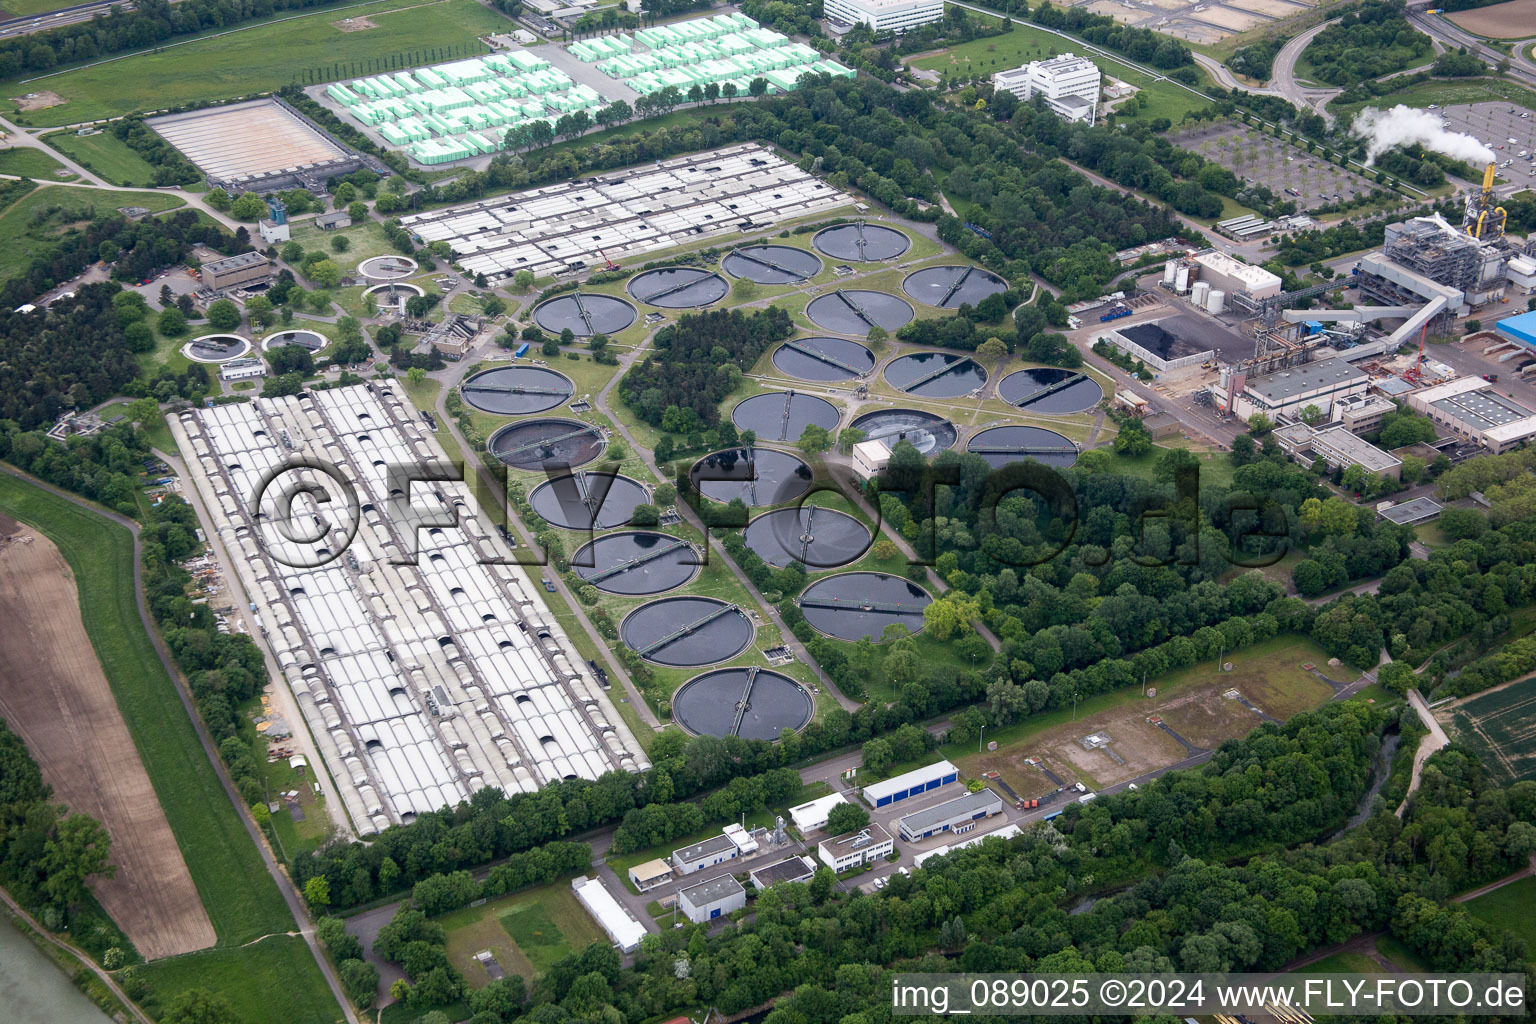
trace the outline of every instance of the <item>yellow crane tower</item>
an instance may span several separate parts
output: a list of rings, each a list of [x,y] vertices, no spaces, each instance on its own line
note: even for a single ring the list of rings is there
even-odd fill
[[[1465,227],[1471,237],[1480,241],[1503,236],[1507,217],[1505,209],[1494,205],[1493,184],[1497,165],[1491,161],[1485,168],[1481,192],[1468,198],[1465,220]]]

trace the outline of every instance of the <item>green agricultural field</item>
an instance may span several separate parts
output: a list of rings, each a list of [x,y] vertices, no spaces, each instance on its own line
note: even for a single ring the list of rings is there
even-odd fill
[[[109,132],[86,136],[78,136],[71,130],[45,136],[44,141],[105,180],[116,185],[146,187],[153,183],[154,168],[127,144]]]
[[[163,960],[136,968],[151,987],[151,999],[162,1007],[176,994],[191,989],[206,988],[223,995],[237,1010],[242,1024],[334,1024],[342,1014],[304,940],[296,935],[272,935],[256,943],[238,949],[218,948]]]
[[[66,102],[29,113],[18,119],[32,125],[55,126],[273,90],[300,80],[307,71],[326,81],[369,74],[369,60],[437,50],[458,49],[459,54],[484,52],[477,37],[509,28],[508,19],[472,0],[385,0],[262,24],[27,81],[25,92],[53,91]],[[343,31],[332,24],[344,17],[369,19],[378,27],[359,31]],[[428,52],[424,62],[437,60]]]
[[[69,6],[73,6],[76,0],[6,0],[0,7],[4,17],[9,18],[35,16],[53,12]]]
[[[110,211],[122,206],[139,205],[157,213],[183,206],[181,199],[166,194],[118,192],[109,190],[76,188],[66,186],[45,186],[37,189],[0,213],[0,277],[14,277],[29,265],[33,255],[31,242],[46,242],[82,222],[87,222],[100,212]],[[33,219],[51,210],[42,221],[34,224]]]
[[[438,920],[446,932],[448,956],[475,988],[484,985],[490,978],[474,954],[489,949],[506,972],[520,974],[529,982],[562,958],[604,938],[601,929],[581,905],[567,883],[562,881],[489,901],[482,905],[451,913]]]
[[[43,531],[60,548],[76,577],[84,623],[209,916],[222,944],[238,945],[273,932],[289,932],[294,921],[217,776],[138,616],[133,585],[133,543],[127,530],[58,496],[0,473],[0,510]]]
[[[1531,716],[1536,707],[1536,676],[1469,700],[1455,711],[1453,720],[1457,738],[1475,750],[1494,775],[1503,777],[1509,781],[1536,777],[1536,721]]]
[[[1496,927],[1510,931],[1525,942],[1528,959],[1536,955],[1536,921],[1530,910],[1536,905],[1536,878],[1525,878],[1468,901],[1465,905],[1467,910],[1477,917]]]
[[[73,180],[77,175],[67,172],[59,162],[43,151],[31,148],[10,148],[0,151],[0,174],[21,176],[49,180]]]

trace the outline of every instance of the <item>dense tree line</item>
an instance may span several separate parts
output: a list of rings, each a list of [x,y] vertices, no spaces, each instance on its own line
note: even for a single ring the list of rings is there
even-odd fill
[[[99,958],[110,948],[116,946],[124,957],[133,949],[93,899],[87,886],[92,877],[112,878],[117,868],[111,862],[111,838],[96,820],[52,801],[52,792],[24,743],[0,718],[0,880],[16,902],[34,912],[44,926],[55,932],[70,931],[70,939]]]
[[[67,409],[87,410],[121,391],[139,372],[112,301],[118,287],[107,282],[81,287],[73,299],[60,300],[47,309],[24,314],[0,309],[0,419],[14,420],[24,431],[47,426]]]
[[[1410,25],[1406,19],[1402,0],[1365,0],[1314,38],[1303,53],[1302,60],[1310,65],[1316,78],[1332,85],[1347,86],[1401,70],[1433,52],[1429,38]]]
[[[161,270],[185,262],[196,245],[205,245],[224,255],[250,251],[249,239],[227,233],[219,225],[204,222],[195,211],[188,209],[169,214],[132,221],[114,209],[66,208],[57,205],[38,208],[32,215],[35,226],[57,221],[61,230],[50,243],[28,242],[30,261],[23,272],[7,280],[0,292],[0,308],[16,308],[81,273],[92,263],[105,260],[113,263],[113,277],[120,281],[138,282],[152,277]],[[84,228],[67,226],[83,218],[90,221]],[[0,335],[10,331],[0,324]]]
[[[145,125],[141,118],[133,117],[112,122],[110,129],[111,133],[146,160],[154,169],[152,180],[145,182],[124,182],[124,184],[142,184],[160,187],[192,185],[202,181],[203,174],[174,147],[157,133]]]
[[[40,33],[15,36],[0,42],[0,77],[9,78],[25,72],[36,72],[129,50],[144,49],[175,38],[214,29],[225,29],[283,11],[327,6],[328,0],[192,0],[183,0],[174,4],[164,0],[145,0],[130,9],[115,7],[86,21]]]
[[[1190,84],[1197,82],[1191,51],[1177,40],[1152,30],[1127,26],[1106,15],[1096,14],[1082,7],[1055,7],[1047,1],[1032,12],[1030,18],[1035,24],[1068,32],[1095,44],[1121,53],[1135,60],[1175,74],[1169,76]],[[1188,73],[1177,73],[1187,68]]]
[[[647,358],[629,370],[619,384],[619,395],[640,419],[669,431],[685,433],[697,428],[715,426],[719,421],[719,403],[739,385],[741,378],[773,343],[789,337],[796,330],[787,313],[779,306],[746,313],[738,309],[686,314],[657,333]]]
[[[89,437],[72,436],[62,443],[49,440],[42,430],[20,431],[14,421],[0,420],[0,458],[51,484],[84,496],[124,515],[135,517],[139,514],[137,495],[143,462],[149,455],[149,448],[129,423],[118,424]]]

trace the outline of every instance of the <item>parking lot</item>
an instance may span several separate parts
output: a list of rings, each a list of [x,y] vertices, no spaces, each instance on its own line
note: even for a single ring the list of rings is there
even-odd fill
[[[1526,183],[1536,176],[1536,119],[1528,109],[1501,102],[1485,102],[1428,108],[1439,113],[1447,129],[1471,135],[1495,151],[1500,168],[1499,176],[1510,181]]]
[[[1299,212],[1308,212],[1324,205],[1368,195],[1376,185],[1361,175],[1325,161],[1321,157],[1262,134],[1238,122],[1217,122],[1176,132],[1171,141],[1230,170],[1249,185],[1266,185],[1280,198],[1295,201]]]

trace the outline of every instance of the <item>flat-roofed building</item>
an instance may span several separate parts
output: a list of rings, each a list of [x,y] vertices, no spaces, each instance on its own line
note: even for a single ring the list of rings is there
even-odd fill
[[[959,780],[959,769],[945,759],[934,763],[864,787],[861,796],[872,807],[883,807],[934,790]]]
[[[1281,278],[1264,268],[1241,262],[1221,252],[1211,251],[1195,256],[1195,262],[1201,266],[1199,279],[1210,284],[1212,289],[1221,289],[1229,296],[1239,292],[1245,292],[1257,299],[1268,298],[1279,294],[1282,286]]]
[[[882,472],[889,462],[891,451],[884,441],[876,439],[859,442],[853,448],[852,465],[855,473],[863,482],[867,482]]]
[[[1340,426],[1316,431],[1311,440],[1312,451],[1325,459],[1330,467],[1340,469],[1356,466],[1375,476],[1393,479],[1401,479],[1402,460],[1366,441]]]
[[[1009,92],[1022,101],[1028,101],[1037,95],[1043,97],[1047,107],[1066,120],[1091,124],[1095,121],[1101,83],[1101,72],[1092,61],[1068,52],[1048,59],[1033,62],[1018,68],[993,74],[994,89]]]
[[[990,839],[1008,840],[1022,833],[1021,827],[1014,824],[1007,824],[993,831],[958,842],[915,854],[913,858],[913,868],[921,867],[929,860],[978,845]]]
[[[877,33],[888,31],[898,33],[923,25],[941,21],[944,15],[943,0],[823,0],[825,17],[850,25],[863,23]]]
[[[897,823],[898,833],[905,842],[916,842],[944,832],[962,834],[974,828],[974,822],[1002,812],[1004,803],[991,789],[982,789],[902,817]]]
[[[1536,436],[1536,414],[1498,391],[1487,381],[1469,376],[1409,394],[1409,405],[1452,433],[1477,443],[1492,453],[1502,453]]]
[[[1341,359],[1324,359],[1258,377],[1244,379],[1237,373],[1229,374],[1225,387],[1238,387],[1238,393],[1232,397],[1231,410],[1239,419],[1246,419],[1256,413],[1262,413],[1275,422],[1282,418],[1299,418],[1307,406],[1316,406],[1326,422],[1335,418],[1334,405],[1341,400],[1365,394],[1370,385],[1370,377],[1365,371]]]
[[[1385,415],[1396,411],[1397,407],[1395,403],[1377,395],[1366,394],[1347,397],[1336,401],[1334,411],[1336,417],[1344,428],[1357,435],[1361,435],[1374,432],[1380,427]]]
[[[631,867],[628,872],[629,879],[638,891],[642,893],[671,881],[673,877],[672,867],[665,861],[659,858]]]
[[[831,810],[835,807],[848,802],[841,793],[833,793],[791,808],[789,812],[792,822],[802,835],[824,828]]]
[[[253,251],[246,253],[210,261],[204,264],[201,269],[203,284],[212,291],[222,291],[251,285],[268,283],[271,278],[271,263],[261,252]]]
[[[220,379],[227,382],[258,378],[266,376],[267,370],[266,363],[261,359],[252,357],[234,359],[220,366]]]
[[[757,851],[758,844],[751,834],[736,823],[724,828],[721,834],[673,852],[671,858],[674,874],[680,876],[689,875]]]
[[[1377,505],[1378,514],[1383,518],[1398,525],[1415,525],[1432,521],[1440,516],[1443,511],[1443,506],[1428,497],[1418,497],[1405,502],[1395,503],[1388,500]]]
[[[759,892],[775,884],[806,881],[814,875],[817,866],[808,856],[793,856],[753,870],[749,874],[749,880]]]
[[[827,839],[817,845],[818,857],[823,863],[839,872],[889,856],[894,851],[894,841],[890,834],[878,824],[872,822],[863,829]]]
[[[572,888],[578,899],[609,936],[612,941],[622,952],[630,953],[635,951],[646,934],[646,929],[614,896],[599,879],[581,876],[572,880]]]
[[[743,908],[746,902],[746,889],[730,874],[710,878],[681,889],[678,893],[679,907],[691,922],[703,923]]]

